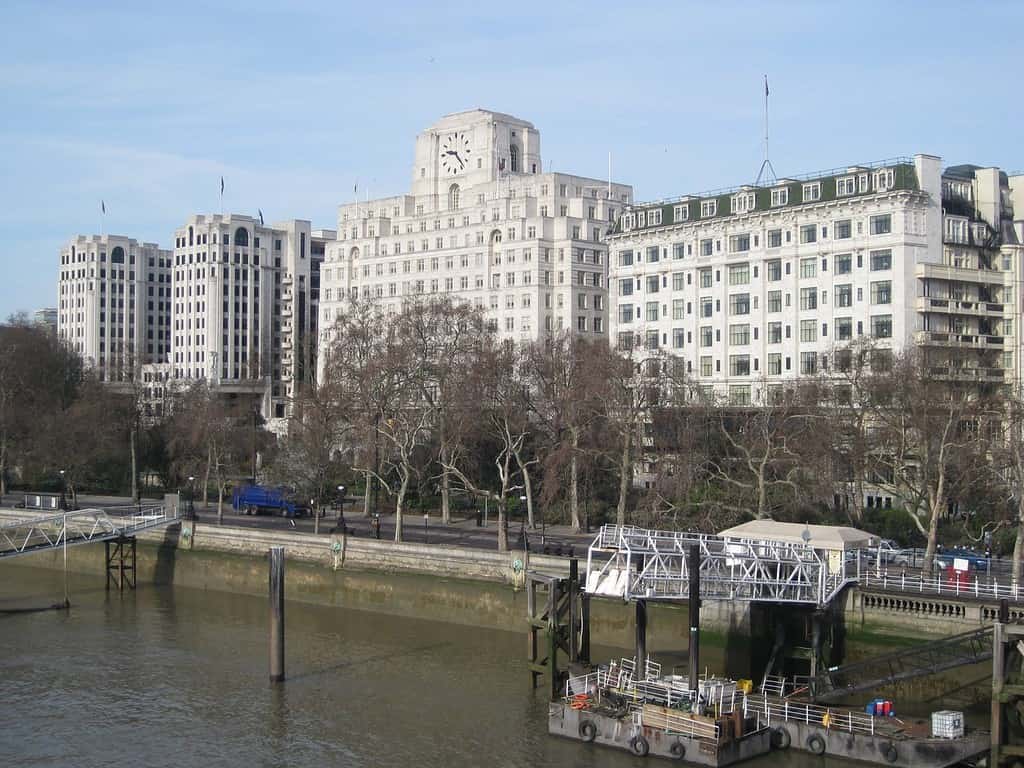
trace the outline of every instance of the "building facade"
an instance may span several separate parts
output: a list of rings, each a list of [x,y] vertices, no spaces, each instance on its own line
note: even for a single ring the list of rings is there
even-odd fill
[[[257,400],[265,419],[285,418],[288,405],[302,381],[314,375],[321,271],[326,245],[336,237],[332,230],[313,230],[308,220],[292,220],[267,226],[250,216],[231,215],[193,215],[176,231],[172,265],[173,303],[171,314],[172,348],[169,360],[170,373],[164,379],[179,383],[197,379],[208,379],[223,391],[249,395]]]
[[[123,381],[133,377],[138,367],[166,360],[170,349],[171,287],[171,252],[151,243],[141,243],[136,239],[115,235],[78,235],[63,246],[60,252],[60,267],[58,287],[57,330],[60,338],[64,339],[104,381]]]
[[[397,196],[348,203],[339,206],[337,242],[327,244],[321,306],[322,345],[328,342],[333,321],[343,313],[349,297],[377,300],[394,312],[407,297],[443,295],[483,308],[488,322],[504,339],[529,340],[566,328],[593,338],[607,339],[607,232],[624,207],[632,202],[632,187],[597,179],[543,170],[539,133],[532,123],[507,115],[482,109],[447,115],[416,138],[411,191]]]
[[[44,329],[52,335],[56,335],[58,323],[58,312],[57,308],[40,308],[33,313],[33,320],[36,325]]]
[[[939,157],[920,155],[732,190],[629,207],[610,234],[611,342],[639,359],[664,351],[683,360],[688,374],[708,393],[738,405],[762,401],[768,391],[790,380],[846,367],[853,341],[870,337],[875,347],[896,351],[912,343],[926,344],[937,373],[999,382],[1019,379],[1018,290],[1021,269],[1020,224],[1014,225],[1011,179],[997,170],[963,166],[942,171]]]

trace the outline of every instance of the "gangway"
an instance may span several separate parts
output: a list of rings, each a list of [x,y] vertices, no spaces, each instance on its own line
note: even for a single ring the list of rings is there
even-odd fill
[[[825,703],[838,701],[852,694],[951,669],[983,662],[992,658],[992,627],[988,626],[898,651],[836,667],[806,680],[806,692],[813,700]]]
[[[683,532],[672,532],[613,525],[604,525],[588,549],[586,591],[591,594],[621,597],[627,600],[687,600],[689,580],[688,552],[692,546],[700,549],[699,587],[701,599],[740,601],[755,601],[826,606],[847,586],[856,582],[859,576],[860,560],[818,548],[809,543]]]
[[[178,519],[178,507],[176,503],[161,503],[152,505],[78,510],[0,524],[0,558],[17,556],[94,542],[117,540],[132,537],[142,531],[168,525]]]

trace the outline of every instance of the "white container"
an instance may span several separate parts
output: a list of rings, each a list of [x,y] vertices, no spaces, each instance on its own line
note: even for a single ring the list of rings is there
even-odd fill
[[[963,713],[958,711],[938,711],[932,713],[932,736],[938,738],[955,739],[964,737],[964,722]]]

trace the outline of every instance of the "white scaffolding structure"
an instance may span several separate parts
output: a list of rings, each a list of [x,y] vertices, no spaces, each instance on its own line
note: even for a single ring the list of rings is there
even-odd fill
[[[688,552],[693,545],[700,549],[700,595],[702,599],[778,602],[825,606],[848,585],[856,582],[860,574],[860,557],[845,557],[844,553],[818,549],[809,544],[729,537],[688,532],[669,532],[625,526],[604,525],[588,550],[586,588],[588,594],[614,596],[629,600],[688,600],[689,583]]]
[[[153,504],[155,505],[79,510],[7,523],[0,525],[0,558],[27,554],[38,551],[59,549],[80,544],[109,540],[132,536],[141,531],[169,524],[179,519],[177,505]]]

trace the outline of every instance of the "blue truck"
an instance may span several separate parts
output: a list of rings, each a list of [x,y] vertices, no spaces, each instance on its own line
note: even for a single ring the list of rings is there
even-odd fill
[[[306,507],[295,500],[293,493],[287,487],[271,487],[252,484],[245,484],[234,488],[232,496],[232,506],[235,511],[247,515],[252,515],[266,513],[273,514],[278,513],[285,517],[298,517],[306,513]]]

